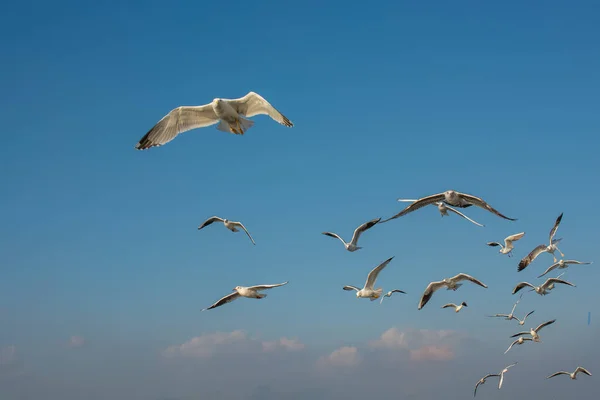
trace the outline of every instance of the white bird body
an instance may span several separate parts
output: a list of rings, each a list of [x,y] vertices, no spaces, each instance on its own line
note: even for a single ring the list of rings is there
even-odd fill
[[[223,223],[226,228],[233,232],[238,232],[238,227],[242,228],[246,233],[248,237],[249,237],[253,244],[255,244],[254,240],[248,231],[242,223],[238,221],[233,221],[216,216],[214,216],[209,218],[202,224],[198,228],[198,230],[202,229],[207,226],[214,222],[219,221]]]
[[[436,206],[442,217],[449,216],[448,211],[450,211],[460,216],[478,226],[484,227],[484,225],[479,223],[468,217],[464,214],[457,210],[447,205],[443,202],[432,203]],[[413,202],[413,203],[417,201],[417,199],[397,199],[397,201],[402,202]]]
[[[440,308],[448,308],[452,307],[454,308],[456,313],[457,313],[464,307],[468,307],[467,303],[465,302],[463,302],[459,305],[457,305],[453,303],[450,303],[446,304]]]
[[[557,283],[564,284],[569,286],[576,287],[576,285],[561,279],[557,278],[549,278],[542,284],[538,286],[533,285],[527,282],[521,282],[517,284],[513,290],[512,294],[516,293],[523,288],[527,286],[533,289],[530,291],[534,291],[538,294],[543,296],[548,294],[550,290],[554,289],[554,285]]]
[[[244,96],[236,99],[216,98],[210,103],[199,106],[181,106],[172,110],[150,129],[135,146],[137,150],[142,150],[163,145],[171,141],[181,133],[194,129],[210,126],[219,123],[217,130],[242,135],[255,123],[243,117],[250,117],[261,114],[270,116],[273,120],[287,127],[292,127],[293,123],[270,104],[266,99],[254,92],[250,92]]]
[[[577,378],[577,374],[581,372],[589,376],[593,375],[586,369],[580,366],[576,368],[574,372],[570,373],[566,371],[560,371],[553,374],[552,374],[545,379],[547,379],[560,375],[564,374],[569,376],[571,380],[576,380]]]
[[[521,233],[514,234],[509,236],[504,239],[504,246],[500,243],[496,242],[488,242],[487,245],[490,246],[500,246],[500,248],[499,252],[503,254],[507,254],[509,257],[512,256],[512,251],[514,247],[513,242],[518,240],[522,238],[524,236],[525,232],[521,232]]]
[[[554,254],[557,250],[564,258],[564,254],[558,249],[557,244],[563,239],[553,239],[561,222],[563,216],[562,212],[557,218],[549,234],[549,245],[541,244],[537,246],[527,255],[519,262],[517,270],[520,272],[526,268],[530,264],[542,253],[546,252],[552,254],[555,263],[558,261]]]
[[[339,239],[343,244],[347,251],[353,252],[362,248],[357,245],[359,239],[362,233],[371,228],[379,222],[382,218],[377,218],[366,222],[357,227],[354,232],[351,241],[347,243],[337,234],[332,232],[324,232],[321,234],[332,237]]]
[[[579,265],[588,265],[594,263],[592,262],[582,262],[575,260],[566,260],[562,259],[553,264],[542,274],[537,277],[540,278],[555,269],[564,269],[568,268],[568,266],[572,264]]]
[[[513,363],[514,364],[509,365],[503,369],[500,373],[500,377],[498,387],[498,389],[501,389],[503,382],[504,378],[504,374],[513,366],[517,364],[517,362]]]
[[[394,257],[390,257],[390,258],[380,264],[373,269],[368,275],[367,279],[363,288],[361,289],[355,286],[347,285],[342,288],[345,290],[356,290],[356,298],[368,298],[373,301],[380,297],[384,289],[380,288],[374,289],[374,285],[379,274],[389,263]]]
[[[223,305],[228,303],[240,297],[259,299],[266,298],[268,294],[260,293],[260,291],[269,289],[285,285],[289,282],[287,281],[282,283],[276,284],[258,285],[249,287],[241,286],[237,286],[233,289],[233,293],[227,295],[220,299],[212,305],[202,310],[203,311],[209,310]]]
[[[380,304],[381,304],[384,298],[392,296],[393,293],[401,293],[405,294],[407,293],[403,291],[398,289],[396,289],[388,291],[385,295],[381,297]]]
[[[515,337],[523,335],[531,335],[532,340],[535,342],[540,342],[539,335],[539,331],[546,326],[552,324],[557,320],[555,319],[548,321],[541,324],[539,326],[534,329],[535,328],[530,328],[530,332],[520,332],[511,336],[511,337]]]
[[[511,311],[509,314],[496,314],[489,317],[503,317],[506,319],[504,320],[509,320],[509,321],[516,318],[514,315],[514,312],[523,295],[523,293],[522,293],[517,301],[515,302]]]
[[[524,316],[523,320],[521,320],[516,317],[514,317],[518,322],[518,324],[522,326],[525,322],[527,317],[533,313],[534,313],[535,310],[534,310],[530,312]]]

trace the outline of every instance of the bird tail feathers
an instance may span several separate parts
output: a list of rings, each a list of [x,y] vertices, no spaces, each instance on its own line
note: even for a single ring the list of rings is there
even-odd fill
[[[379,288],[375,290],[375,295],[371,300],[373,301],[381,297],[383,290],[382,288]]]

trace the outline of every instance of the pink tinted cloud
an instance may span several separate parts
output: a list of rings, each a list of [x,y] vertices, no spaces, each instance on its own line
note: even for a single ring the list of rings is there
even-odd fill
[[[263,351],[268,352],[275,351],[279,349],[290,351],[298,351],[304,349],[305,345],[296,339],[291,339],[283,337],[278,340],[262,342],[262,347]]]
[[[449,360],[454,358],[454,351],[447,346],[433,346],[424,346],[419,348],[415,350],[410,350],[410,359],[414,361],[420,361],[431,360],[442,361]]]
[[[321,357],[318,361],[318,365],[327,365],[337,367],[350,367],[358,365],[360,363],[360,359],[357,348],[352,346],[345,346],[333,351],[333,352],[326,356]]]

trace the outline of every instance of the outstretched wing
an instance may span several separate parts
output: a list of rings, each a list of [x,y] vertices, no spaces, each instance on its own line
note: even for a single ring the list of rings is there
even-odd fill
[[[565,371],[558,371],[560,372],[556,372],[550,375],[545,379],[547,379],[560,375],[569,375],[571,374]]]
[[[202,311],[209,310],[223,305],[228,303],[240,297],[239,293],[237,291],[232,293],[225,296],[219,300],[209,307],[206,308],[200,311]]]
[[[343,290],[346,290],[349,291],[351,290],[358,291],[362,290],[354,286],[348,285],[347,285],[343,287]]]
[[[265,290],[273,288],[282,286],[287,284],[289,282],[287,281],[282,283],[276,284],[258,285],[249,287],[248,289],[255,290]]]
[[[234,108],[238,113],[247,117],[251,117],[257,115],[267,115],[277,122],[288,127],[292,127],[293,123],[285,116],[270,104],[268,101],[258,94],[254,92],[250,92],[242,97],[237,99],[227,100]]]
[[[514,234],[509,236],[505,238],[505,243],[507,244],[516,241],[520,239],[524,236],[525,232],[521,232],[521,233]]]
[[[368,275],[365,285],[365,289],[373,289],[374,285],[379,274],[382,270],[384,268],[385,268],[394,257],[395,256],[393,256],[383,262],[373,269]]]
[[[537,332],[543,328],[544,327],[554,323],[557,320],[555,319],[548,321],[543,323],[538,326],[535,330]]]
[[[444,282],[442,281],[436,281],[428,284],[421,298],[418,306],[418,310],[422,309],[427,303],[435,292],[436,291],[442,287],[446,286]]]
[[[357,244],[358,240],[363,232],[369,229],[378,223],[381,219],[382,218],[377,218],[372,220],[371,220],[362,224],[358,227],[355,230],[352,237],[351,242],[355,245]]]
[[[505,354],[517,343],[519,342],[519,339],[516,339],[516,340],[511,343],[511,344],[504,353]]]
[[[457,307],[456,304],[452,303],[449,303],[444,305],[440,308],[448,308],[452,307],[456,308]]]
[[[254,240],[244,225],[240,222],[234,222],[234,224],[239,226],[245,231],[247,235],[250,239],[255,246],[255,242]]]
[[[223,219],[217,216],[214,216],[209,218],[198,227],[198,231],[199,230],[217,221],[222,222],[223,222]]]
[[[549,236],[549,243],[552,243],[553,239],[559,226],[563,216],[563,213],[561,213],[557,218],[554,225],[550,231]]]
[[[172,110],[157,123],[140,139],[134,148],[141,150],[163,145],[171,141],[179,134],[194,129],[209,126],[217,123],[219,120],[214,111],[211,104],[199,106],[181,106]]]
[[[514,295],[515,294],[523,288],[527,286],[532,287],[530,288],[534,288],[536,287],[527,282],[521,282],[517,284],[513,290],[512,294]]]
[[[484,227],[484,225],[479,223],[468,217],[464,214],[457,210],[447,205],[446,206],[446,207],[448,210],[453,212],[458,215],[479,226]]]
[[[526,268],[529,264],[535,260],[538,256],[540,254],[547,251],[547,246],[543,244],[541,244],[536,247],[526,256],[519,262],[517,270],[521,271]]]
[[[524,322],[528,316],[535,312],[535,310],[531,311],[524,316],[523,321]]]
[[[459,195],[465,200],[470,203],[477,206],[487,210],[493,213],[502,218],[513,221],[516,221],[517,219],[507,217],[498,211],[482,199],[478,197],[469,194],[461,193]]]
[[[323,232],[322,234],[327,236],[339,239],[344,245],[346,244],[344,240],[337,234],[332,232]]]
[[[416,201],[409,205],[403,210],[397,214],[381,222],[383,223],[402,216],[421,208],[425,206],[442,200],[445,198],[444,193],[439,193],[426,197],[422,198]]]
[[[555,269],[560,265],[559,262],[556,262],[546,269],[546,271],[537,277],[539,278],[543,277],[545,275]]]
[[[574,287],[576,287],[577,286],[567,281],[558,278],[558,277],[556,278],[549,278],[544,282],[543,286],[547,286],[546,287],[553,283],[556,284],[556,283],[565,284]]]
[[[487,288],[488,286],[475,278],[467,274],[463,273],[459,273],[451,279],[456,282],[467,280],[472,282],[482,287]]]
[[[494,247],[501,246],[501,244],[497,242],[487,242],[489,243],[485,243],[489,246]]]
[[[591,264],[594,262],[582,262],[575,260],[564,260],[564,263],[567,264],[584,265]]]
[[[575,373],[576,374],[580,372],[585,374],[589,376],[592,376],[592,374],[587,370],[583,367],[580,366],[576,368]]]
[[[530,335],[530,332],[520,332],[515,334],[510,336],[511,338],[514,337],[515,337],[523,335]]]

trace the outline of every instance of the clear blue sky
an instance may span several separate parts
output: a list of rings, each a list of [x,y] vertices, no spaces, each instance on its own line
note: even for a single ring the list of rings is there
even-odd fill
[[[378,397],[396,393],[412,399],[427,399],[439,388],[452,387],[450,399],[470,397],[477,378],[519,360],[500,392],[490,382],[478,390],[490,400],[524,392],[589,399],[599,395],[600,351],[592,339],[600,334],[597,256],[598,227],[600,99],[599,6],[596,2],[359,2],[231,2],[14,2],[3,7],[0,19],[0,115],[2,119],[0,222],[0,392],[1,400],[26,399],[328,399],[347,398],[349,390],[372,390]],[[296,124],[290,130],[261,115],[243,137],[217,131],[214,126],[185,133],[163,147],[137,152],[133,146],[162,116],[179,105],[206,104],[216,97],[239,98],[249,91],[258,92]],[[510,290],[521,280],[533,281],[553,260],[545,253],[523,272],[515,271],[519,258],[544,241],[559,212],[565,215],[557,235],[566,256],[595,264],[571,267],[565,275],[578,288],[560,287],[544,298],[527,292],[516,311],[518,317],[535,308],[526,328],[555,317],[558,322],[542,331],[542,343],[522,345],[503,355],[518,324],[484,317],[490,313],[509,312],[515,299]],[[442,218],[433,206],[371,229],[361,239],[362,250],[351,254],[321,231],[332,230],[349,240],[355,227],[371,218],[391,216],[405,206],[397,197],[417,198],[452,188],[480,196],[517,222],[506,221],[475,207],[464,212],[486,226],[482,229],[454,215]],[[343,285],[362,285],[372,267],[391,256],[396,256],[377,281],[386,291],[397,287],[409,293],[373,303],[341,289]],[[467,284],[456,292],[438,292],[424,309],[417,311],[418,299],[428,283],[463,271],[488,283],[488,290]],[[242,299],[212,311],[199,312],[236,286],[283,282],[289,285],[270,291],[264,301]],[[413,347],[380,352],[369,343],[393,327],[414,336]],[[196,227],[212,214],[243,222],[257,241],[254,247],[243,233],[234,234],[216,224],[198,232]],[[425,346],[440,346],[453,353],[452,359],[418,361],[407,354]],[[511,259],[484,244],[524,230]],[[427,344],[417,329],[458,331],[459,342]],[[317,360],[345,346],[356,349],[342,369]],[[544,381],[548,373],[586,366],[595,376]],[[285,337],[299,341],[305,348],[282,345],[270,353],[258,345]],[[465,300],[470,307],[456,314],[439,306]],[[426,380],[418,375],[419,369],[455,372]],[[171,358],[164,351],[191,341]],[[237,330],[246,332],[242,339],[226,335]],[[379,379],[373,388],[364,379]]]

